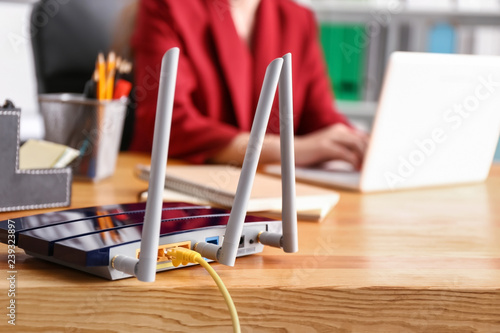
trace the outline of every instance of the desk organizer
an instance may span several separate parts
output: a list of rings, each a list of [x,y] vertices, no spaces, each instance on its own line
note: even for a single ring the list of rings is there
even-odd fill
[[[19,170],[20,125],[20,109],[0,109],[0,212],[19,210],[26,210],[47,208],[69,206],[71,199],[71,189],[72,173],[70,168],[48,169],[41,169]]]
[[[84,98],[83,95],[66,93],[60,94],[44,94],[39,96],[40,110],[44,120],[45,130],[45,140],[65,145],[80,150],[80,155],[72,164],[73,176],[77,179],[97,181],[110,176],[114,173],[118,156],[126,112],[127,100],[123,99],[106,101]]]

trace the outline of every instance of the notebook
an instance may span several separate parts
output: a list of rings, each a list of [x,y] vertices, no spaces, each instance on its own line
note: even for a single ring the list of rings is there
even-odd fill
[[[471,55],[394,52],[390,59],[364,163],[361,172],[345,169],[338,171],[328,165],[317,168],[296,168],[296,178],[310,182],[368,192],[479,182],[486,179],[492,162],[500,131],[500,57]],[[280,170],[271,165],[264,170],[277,175]]]
[[[228,208],[232,206],[241,170],[240,168],[228,165],[177,165],[167,167],[166,172],[164,201],[180,201],[198,204],[213,204]],[[302,220],[319,221],[338,203],[340,197],[338,193],[334,191],[306,184],[296,184],[296,205],[298,212],[298,218]],[[257,173],[255,179],[250,200],[247,207],[248,212],[267,212],[273,216],[281,212],[281,180],[273,176]],[[145,180],[149,180],[149,165],[137,165],[135,171],[138,178]],[[141,194],[140,200],[144,201],[147,197],[147,190]]]
[[[19,148],[19,169],[37,169],[60,168],[65,167],[71,163],[75,158],[79,156],[79,151],[61,144],[40,140],[29,139]]]

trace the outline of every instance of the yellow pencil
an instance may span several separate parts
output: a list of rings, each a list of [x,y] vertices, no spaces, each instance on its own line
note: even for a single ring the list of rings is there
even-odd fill
[[[106,98],[106,66],[104,58],[104,54],[100,53],[98,55],[98,69],[99,77],[98,88],[98,92],[97,96],[99,100],[102,100]]]
[[[106,92],[105,99],[110,101],[113,97],[114,84],[114,80],[116,68],[116,56],[114,52],[113,51],[109,53],[108,57],[106,75]]]

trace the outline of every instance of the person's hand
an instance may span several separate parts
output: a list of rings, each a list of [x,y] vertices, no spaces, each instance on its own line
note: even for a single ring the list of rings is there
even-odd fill
[[[340,160],[345,161],[351,164],[358,170],[361,166],[368,142],[368,136],[363,132],[350,128],[343,124],[336,124],[306,135],[295,137],[295,160],[297,166],[309,166],[332,160]]]

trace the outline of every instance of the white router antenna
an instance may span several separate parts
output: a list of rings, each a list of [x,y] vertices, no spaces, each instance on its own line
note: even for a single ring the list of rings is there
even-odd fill
[[[149,182],[148,197],[146,205],[141,241],[140,254],[140,259],[132,258],[127,256],[119,255],[112,259],[111,265],[116,269],[137,277],[140,281],[151,282],[155,280],[157,260],[157,253],[159,244],[165,175],[170,133],[179,54],[179,49],[175,47],[168,50],[164,55],[162,59],[158,94],[156,118],[155,122],[150,177]]]
[[[282,170],[282,222],[283,234],[264,232],[259,235],[259,241],[263,244],[284,249],[285,252],[298,252],[297,229],[297,215],[295,205],[295,178],[293,140],[293,102],[292,83],[291,54],[287,54],[282,58],[276,58],[267,68],[247,148],[235,197],[223,241],[222,246],[202,242],[195,245],[195,250],[208,258],[229,266],[234,266],[241,235],[246,214],[247,204],[249,200],[265,134],[277,86],[279,81],[281,166]]]
[[[294,131],[293,122],[293,110],[292,57],[290,53],[283,56],[284,63],[281,72],[279,83],[279,106],[280,128],[281,169],[282,195],[282,229],[283,235],[266,232],[259,234],[259,240],[262,244],[277,247],[282,247],[285,253],[289,253],[298,252],[297,214],[295,202],[296,198],[295,181]]]
[[[271,62],[266,71],[243,165],[233,205],[227,226],[222,246],[201,242],[194,247],[202,256],[230,266],[234,265],[245,218],[248,203],[277,86],[279,81],[280,113],[280,138],[282,177],[282,222],[283,234],[263,232],[259,235],[259,241],[263,244],[281,248],[286,252],[294,252],[298,251],[297,230],[297,216],[295,206],[295,178],[293,140],[293,112],[291,55],[287,54],[282,58],[278,58]],[[111,261],[112,267],[118,270],[137,277],[140,281],[151,282],[155,280],[157,260],[157,249],[159,244],[163,193],[167,158],[179,52],[179,48],[172,48],[166,52],[162,60],[159,91],[154,133],[149,190],[143,227],[139,259],[121,255],[115,256]]]

